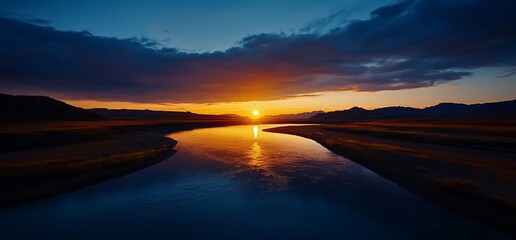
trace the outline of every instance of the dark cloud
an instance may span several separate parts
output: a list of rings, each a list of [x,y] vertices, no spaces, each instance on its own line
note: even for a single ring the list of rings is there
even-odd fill
[[[414,0],[381,7],[371,12],[370,20],[352,21],[326,33],[280,34],[257,34],[242,39],[238,46],[222,52],[204,53],[189,53],[173,48],[164,48],[154,41],[145,38],[119,39],[95,36],[87,32],[66,32],[16,19],[0,17],[0,88],[5,89],[28,89],[57,94],[62,97],[80,99],[115,100],[142,102],[198,102],[268,100],[299,96],[326,91],[379,91],[427,87],[452,81],[471,75],[474,69],[484,67],[505,67],[513,69],[516,65],[516,20],[513,11],[516,7],[516,1],[450,0]]]
[[[516,73],[516,69],[509,69],[505,71],[505,73],[497,77],[500,78],[507,78],[515,75]]]
[[[350,17],[352,12],[348,9],[342,9],[338,11],[337,11],[326,17],[317,19],[312,21],[305,26],[300,29],[300,32],[307,33],[307,32],[316,33],[322,32],[328,28],[335,27],[335,25],[342,25],[347,23],[350,21]]]
[[[46,19],[38,18],[24,18],[23,20],[27,22],[28,22],[40,25],[47,25],[52,23],[52,21]]]
[[[15,18],[20,19],[26,22],[38,25],[48,25],[52,23],[52,21],[47,19],[39,18],[34,18],[29,16],[23,15],[18,14],[11,12],[4,13],[0,12],[0,17],[4,17]]]

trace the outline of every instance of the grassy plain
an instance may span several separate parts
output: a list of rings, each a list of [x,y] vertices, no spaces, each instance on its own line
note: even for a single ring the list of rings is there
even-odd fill
[[[313,139],[330,150],[344,156],[397,183],[403,187],[450,210],[511,235],[516,236],[516,170],[516,118],[480,118],[476,119],[429,119],[353,122],[338,124],[281,127],[263,130],[271,132],[291,134]]]

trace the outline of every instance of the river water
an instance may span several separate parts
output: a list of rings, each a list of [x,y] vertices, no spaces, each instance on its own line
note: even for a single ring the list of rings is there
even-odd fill
[[[312,140],[290,135],[262,132],[262,129],[279,125],[247,125],[202,129],[175,133],[168,135],[179,141],[176,154],[164,161],[126,176],[68,193],[6,209],[0,210],[0,239],[499,239],[500,236],[470,221],[452,214],[406,191],[390,181],[343,157],[334,154]]]

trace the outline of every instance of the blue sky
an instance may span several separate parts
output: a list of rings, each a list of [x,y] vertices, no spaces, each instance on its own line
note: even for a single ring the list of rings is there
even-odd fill
[[[86,30],[95,35],[123,38],[134,37],[144,37],[155,40],[168,47],[174,47],[190,51],[207,51],[224,50],[235,45],[241,38],[252,34],[261,33],[296,32],[320,18],[324,18],[339,11],[344,11],[342,18],[357,19],[363,19],[369,16],[369,12],[379,6],[394,1],[388,0],[354,0],[350,1],[334,0],[293,0],[277,1],[255,0],[199,0],[195,1],[179,0],[163,1],[119,0],[91,1],[81,0],[72,1],[65,0],[9,0],[0,2],[0,12],[7,14],[11,13],[20,17],[45,19],[52,21],[49,25],[60,30]]]

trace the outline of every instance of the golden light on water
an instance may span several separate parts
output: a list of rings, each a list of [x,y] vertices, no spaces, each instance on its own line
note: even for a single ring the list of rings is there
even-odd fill
[[[249,153],[250,160],[248,163],[248,165],[252,167],[253,169],[261,167],[265,165],[265,163],[262,158],[262,151],[260,146],[257,141],[252,145],[251,150]]]
[[[254,139],[257,139],[258,133],[258,126],[254,125],[256,126],[253,126]]]

